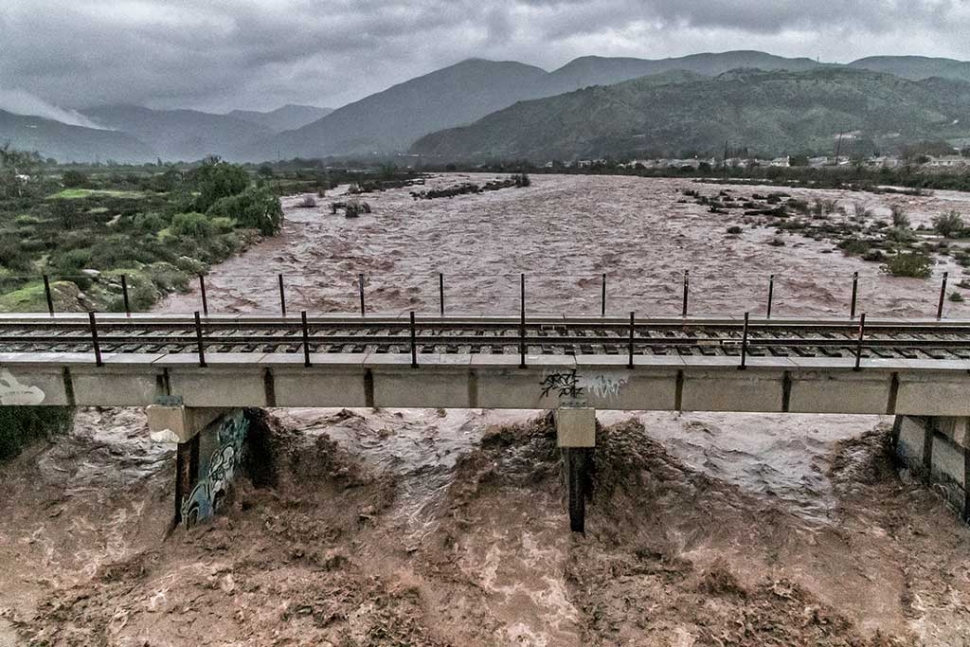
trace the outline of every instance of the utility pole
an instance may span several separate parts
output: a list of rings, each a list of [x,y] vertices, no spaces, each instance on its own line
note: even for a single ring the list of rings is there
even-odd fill
[[[841,147],[844,131],[840,131],[837,146],[836,152],[835,161],[836,166],[840,165],[839,164]]]

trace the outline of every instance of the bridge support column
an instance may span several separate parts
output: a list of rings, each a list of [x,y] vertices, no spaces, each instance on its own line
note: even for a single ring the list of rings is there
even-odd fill
[[[897,416],[893,431],[896,457],[899,462],[914,472],[925,483],[944,492],[949,503],[962,514],[964,521],[970,523],[970,417]]]
[[[566,476],[566,483],[570,524],[570,529],[574,532],[585,533],[585,518],[586,504],[592,494],[590,467],[595,446],[596,429],[595,410],[591,408],[561,408],[556,410],[555,415],[557,434],[557,442],[562,451]]]
[[[182,406],[152,405],[148,407],[149,431],[154,436],[162,434],[177,440],[175,502],[174,521],[189,527],[210,518],[222,507],[231,488],[233,477],[240,463],[243,446],[249,422],[243,411],[211,408],[191,408]]]

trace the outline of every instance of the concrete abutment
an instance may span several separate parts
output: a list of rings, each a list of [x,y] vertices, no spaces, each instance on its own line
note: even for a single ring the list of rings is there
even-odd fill
[[[944,494],[949,504],[962,515],[963,520],[970,523],[970,417],[900,416],[896,416],[893,432],[896,460],[915,474],[927,485]]]

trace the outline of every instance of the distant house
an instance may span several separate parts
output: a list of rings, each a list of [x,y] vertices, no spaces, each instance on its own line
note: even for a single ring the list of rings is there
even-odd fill
[[[923,165],[932,168],[943,168],[966,167],[970,161],[970,160],[959,155],[947,155],[949,156],[930,157],[928,162]]]
[[[899,158],[891,156],[874,156],[866,159],[866,166],[873,168],[895,168],[899,166],[900,162]]]
[[[769,162],[771,167],[778,167],[787,168],[791,166],[790,160],[790,156],[786,156],[773,159]]]

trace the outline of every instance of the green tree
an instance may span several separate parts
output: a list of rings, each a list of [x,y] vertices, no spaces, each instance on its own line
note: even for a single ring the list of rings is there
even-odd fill
[[[251,186],[238,195],[225,197],[217,201],[207,212],[210,218],[225,217],[234,219],[239,227],[258,229],[264,235],[273,235],[279,231],[282,225],[283,213],[279,199],[265,186]]]
[[[64,172],[62,178],[62,182],[64,186],[69,188],[86,187],[89,185],[89,178],[83,173],[74,169]]]
[[[42,159],[36,152],[30,153],[13,149],[8,142],[0,148],[0,195],[7,197],[15,196],[22,197],[32,194],[32,189],[38,185],[37,174]]]
[[[935,231],[942,236],[946,237],[950,237],[963,231],[965,227],[965,224],[960,213],[956,211],[953,210],[936,216],[932,220],[932,224]]]
[[[174,216],[171,225],[171,232],[178,236],[192,237],[198,239],[204,239],[212,235],[213,229],[211,222],[206,215],[199,213],[179,213]]]
[[[192,178],[198,195],[195,201],[195,210],[199,212],[206,212],[217,202],[222,199],[241,194],[250,184],[249,175],[243,167],[225,162],[215,156],[205,159],[200,167],[195,170]]]

